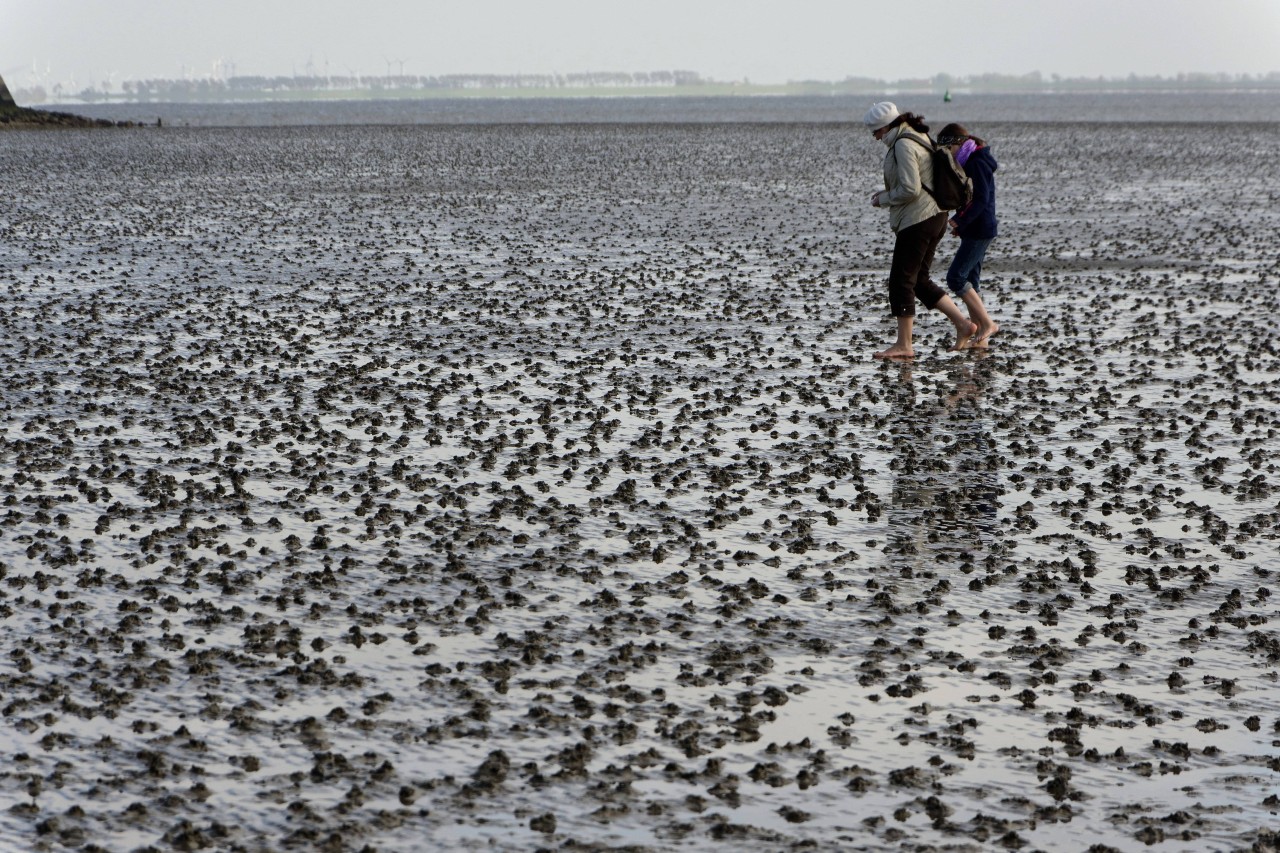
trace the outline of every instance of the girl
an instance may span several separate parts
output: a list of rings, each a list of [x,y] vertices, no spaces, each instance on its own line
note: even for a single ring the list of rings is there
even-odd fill
[[[965,169],[973,184],[973,198],[971,203],[950,220],[952,232],[960,237],[961,242],[946,275],[947,284],[953,294],[964,302],[977,328],[972,346],[985,347],[999,327],[986,310],[978,288],[983,259],[990,243],[997,235],[994,174],[998,166],[991,150],[983,140],[973,136],[961,125],[953,123],[943,128],[938,137],[938,144],[949,146],[958,163]]]

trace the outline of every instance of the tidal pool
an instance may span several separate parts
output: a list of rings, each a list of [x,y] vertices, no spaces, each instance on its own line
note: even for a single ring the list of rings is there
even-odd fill
[[[991,248],[983,294],[1002,328],[987,352],[946,352],[948,322],[921,315],[914,364],[882,364],[870,357],[892,335],[883,286],[892,242],[881,213],[865,206],[882,151],[846,125],[772,124],[183,129],[1,134],[0,395],[0,847],[30,850],[529,849],[740,850],[1270,850],[1280,821],[1280,651],[1274,595],[1280,564],[1280,382],[1276,175],[1266,174],[1273,126],[1004,124],[976,129],[996,146],[1002,234]]]

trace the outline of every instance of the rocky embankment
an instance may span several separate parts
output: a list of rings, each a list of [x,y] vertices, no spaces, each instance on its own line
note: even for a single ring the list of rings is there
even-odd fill
[[[69,113],[50,111],[12,106],[14,107],[0,107],[0,128],[43,127],[62,127],[77,128],[100,127],[136,127],[144,125],[131,121],[123,121],[117,122],[106,119],[94,119]]]

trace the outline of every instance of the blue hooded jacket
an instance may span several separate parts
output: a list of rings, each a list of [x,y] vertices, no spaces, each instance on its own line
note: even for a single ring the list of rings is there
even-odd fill
[[[973,198],[968,206],[954,216],[958,237],[972,239],[991,239],[997,236],[997,226],[994,173],[998,166],[990,147],[985,146],[973,151],[963,166],[973,183]]]

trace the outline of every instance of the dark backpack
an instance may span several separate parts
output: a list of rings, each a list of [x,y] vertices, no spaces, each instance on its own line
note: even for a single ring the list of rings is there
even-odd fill
[[[931,139],[928,144],[913,136],[904,135],[898,139],[905,138],[929,149],[932,154],[934,187],[922,184],[923,188],[931,195],[939,208],[945,211],[962,210],[971,202],[973,195],[972,181],[947,147],[934,144]]]

